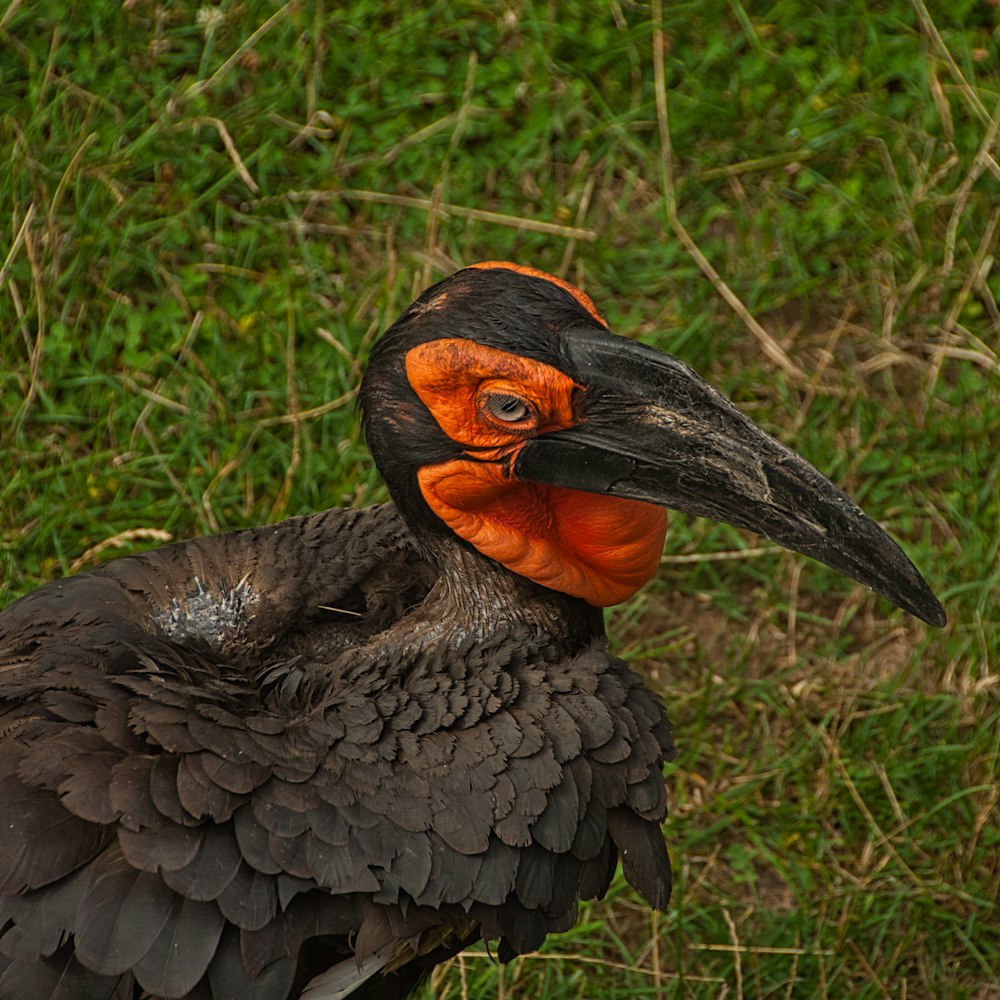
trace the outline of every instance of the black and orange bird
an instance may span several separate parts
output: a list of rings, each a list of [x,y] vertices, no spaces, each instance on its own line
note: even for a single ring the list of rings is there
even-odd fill
[[[612,333],[588,296],[567,283],[530,268],[494,262],[463,269],[425,292],[382,337],[372,354],[359,396],[371,451],[394,502],[361,510],[335,509],[265,527],[171,545],[44,586],[0,614],[0,998],[23,1000],[381,998],[406,996],[441,962],[476,939],[499,940],[498,958],[508,960],[574,924],[579,902],[604,895],[620,858],[626,878],[653,908],[666,908],[672,882],[661,826],[668,807],[661,767],[673,750],[664,711],[638,675],[607,651],[601,608],[625,600],[657,571],[670,507],[747,528],[830,565],[935,626],[946,620],[941,605],[901,549],[841,491],[801,458],[768,436],[682,362]]]

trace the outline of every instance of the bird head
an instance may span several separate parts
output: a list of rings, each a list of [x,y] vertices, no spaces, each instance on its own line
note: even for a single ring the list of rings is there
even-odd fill
[[[487,262],[461,270],[422,293],[375,346],[361,390],[361,404],[372,455],[401,511],[418,534],[452,532],[486,556],[538,584],[604,607],[625,600],[655,573],[662,553],[669,507],[761,533],[785,547],[820,560],[933,625],[946,622],[942,607],[904,552],[853,501],[808,462],[766,434],[681,360],[612,333],[588,296],[564,280],[511,263]]]

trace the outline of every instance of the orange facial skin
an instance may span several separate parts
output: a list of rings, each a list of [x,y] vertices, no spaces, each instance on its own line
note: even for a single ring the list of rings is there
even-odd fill
[[[409,382],[445,433],[453,440],[472,449],[507,449],[536,434],[574,425],[573,392],[579,388],[565,373],[545,364],[459,338],[435,340],[415,347],[406,356],[406,368]],[[507,422],[491,417],[483,405],[493,395],[513,395],[523,400],[531,410],[531,417],[525,421]]]
[[[518,452],[528,438],[577,425],[573,396],[585,390],[553,366],[458,338],[427,342],[406,354],[407,378],[442,430],[470,456],[419,469],[418,482],[429,507],[457,534],[480,551],[515,572],[542,585],[580,597],[595,606],[609,606],[627,599],[655,573],[661,556],[667,523],[666,512],[655,505],[515,479],[510,472]],[[494,412],[496,399],[521,401],[521,419],[503,419]]]

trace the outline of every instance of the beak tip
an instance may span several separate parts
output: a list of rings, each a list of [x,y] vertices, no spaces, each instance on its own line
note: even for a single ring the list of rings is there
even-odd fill
[[[931,594],[931,600],[926,602],[922,610],[917,612],[918,616],[929,625],[939,628],[945,627],[948,621],[946,612],[940,602]]]
[[[947,623],[947,615],[943,606],[926,581],[911,562],[909,567],[911,578],[907,587],[899,593],[895,603],[927,624],[937,628],[943,628]]]
[[[905,587],[895,587],[890,590],[884,590],[876,585],[873,591],[886,598],[903,610],[933,627],[941,628],[947,625],[947,615],[941,603],[921,575],[911,564],[912,576]]]
[[[887,598],[899,607],[931,626],[942,629],[947,623],[947,615],[941,603],[923,577],[912,563],[904,556],[905,564],[898,576],[885,588],[885,577],[874,588],[875,592]]]

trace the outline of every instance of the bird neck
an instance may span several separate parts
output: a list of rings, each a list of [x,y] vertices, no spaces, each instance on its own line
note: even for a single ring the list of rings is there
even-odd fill
[[[547,588],[523,577],[454,536],[437,533],[420,538],[427,557],[440,570],[438,581],[420,608],[421,615],[460,624],[468,637],[480,641],[508,628],[527,629],[567,647],[565,653],[574,652],[596,639],[606,637],[602,611],[579,598]]]

